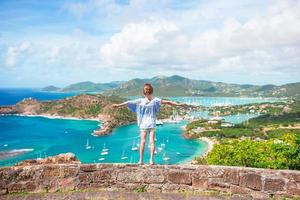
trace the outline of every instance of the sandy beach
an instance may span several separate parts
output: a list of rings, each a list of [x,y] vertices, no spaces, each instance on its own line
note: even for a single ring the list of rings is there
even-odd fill
[[[203,157],[207,156],[208,153],[212,151],[213,147],[217,142],[214,140],[210,138],[206,137],[201,137],[197,139],[203,141],[207,144],[207,147],[204,153],[202,151],[200,155],[197,155],[193,158],[200,156],[198,157]],[[194,161],[194,159],[187,161],[182,164],[195,164]]]
[[[208,153],[212,151],[213,147],[216,143],[216,141],[208,137],[202,137],[198,139],[207,143],[207,148],[205,152],[206,153],[204,153],[200,156],[203,157],[207,156]]]

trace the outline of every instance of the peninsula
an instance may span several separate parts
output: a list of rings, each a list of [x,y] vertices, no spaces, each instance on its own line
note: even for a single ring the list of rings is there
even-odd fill
[[[52,118],[86,119],[99,121],[102,123],[101,127],[93,132],[92,134],[96,136],[105,135],[111,133],[113,128],[123,125],[135,122],[137,117],[127,108],[122,108],[114,109],[110,106],[114,103],[119,103],[127,100],[121,97],[113,96],[106,96],[99,94],[82,94],[77,96],[69,97],[64,99],[49,101],[39,101],[35,99],[31,98],[26,98],[19,102],[15,105],[7,106],[0,106],[0,114],[13,114],[33,116],[42,116]],[[166,105],[163,105],[158,115],[158,119],[163,119],[168,118],[171,116],[174,109],[180,113],[185,112],[189,109],[196,108],[193,106],[182,108],[172,108]]]

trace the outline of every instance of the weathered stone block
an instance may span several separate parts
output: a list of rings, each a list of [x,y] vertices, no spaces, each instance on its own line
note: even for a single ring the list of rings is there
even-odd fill
[[[249,195],[251,195],[253,199],[261,200],[268,199],[271,197],[266,193],[258,191],[253,191],[249,193],[251,194]]]
[[[265,191],[274,192],[280,191],[284,190],[285,182],[284,180],[280,179],[276,179],[266,178],[265,181],[264,185],[264,189]]]
[[[80,171],[87,172],[92,172],[97,170],[97,165],[95,164],[84,164],[80,165]]]
[[[172,183],[179,184],[184,184],[191,185],[192,183],[190,172],[180,171],[170,171],[168,174],[168,181]]]
[[[300,197],[300,184],[295,182],[290,182],[288,183],[287,184],[287,189],[286,189],[288,196],[292,196],[296,195],[296,196]]]
[[[179,187],[179,185],[178,184],[166,183],[167,184],[163,184],[162,189],[163,192],[174,192],[178,191]]]
[[[223,182],[221,178],[209,178],[208,181],[208,188],[211,189],[222,191],[228,192],[230,187],[230,184]]]
[[[94,182],[100,182],[109,181],[111,177],[111,175],[113,171],[111,170],[102,170],[98,171],[92,172],[92,174],[94,177]]]
[[[93,174],[85,172],[81,173],[80,172],[78,177],[80,182],[83,183],[90,183],[94,181],[94,177]]]
[[[13,183],[8,186],[8,191],[11,192],[30,192],[35,191],[36,187],[37,188],[36,184],[32,181],[28,181],[24,182],[21,182]]]
[[[43,179],[48,178],[46,179],[50,178],[50,179],[54,177],[58,177],[60,174],[60,169],[59,165],[45,165],[47,166],[43,166],[43,168],[41,172],[41,178]]]
[[[68,178],[63,178],[58,180],[58,183],[60,190],[64,191],[69,190],[74,190],[76,187],[78,183],[79,182],[75,179],[77,178],[70,177]]]
[[[240,184],[238,185],[250,188],[254,190],[262,190],[262,181],[261,176],[253,173],[248,173],[250,174],[243,174],[240,178]]]
[[[239,186],[234,185],[230,185],[230,191],[235,194],[249,194],[251,190],[247,188]]]
[[[146,188],[147,192],[161,192],[162,188],[162,184],[148,184]]]
[[[192,186],[197,189],[204,190],[206,190],[208,187],[208,178],[203,178],[193,177],[192,180]]]
[[[163,170],[161,169],[154,169],[156,170],[150,169],[146,170],[146,169],[144,170],[145,176],[144,182],[147,183],[153,184],[164,183],[166,179],[166,177]]]
[[[235,170],[225,170],[224,173],[223,177],[225,182],[236,185],[239,185],[240,178],[239,171]]]
[[[79,167],[65,166],[61,166],[60,171],[60,177],[65,178],[70,177],[74,177],[78,175],[79,171]]]

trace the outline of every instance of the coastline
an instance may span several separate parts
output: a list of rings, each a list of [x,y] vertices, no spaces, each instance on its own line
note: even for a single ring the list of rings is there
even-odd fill
[[[210,138],[206,137],[201,137],[196,140],[198,140],[203,142],[206,143],[206,148],[204,152],[201,152],[199,155],[199,152],[197,152],[192,156],[188,159],[184,161],[178,164],[196,164],[192,161],[194,161],[194,158],[199,157],[206,157],[210,151],[211,152],[213,149],[213,147],[217,142]]]
[[[100,128],[95,129],[91,134],[91,135],[95,136],[99,136],[102,134],[96,134],[94,133],[99,133],[106,132],[107,130],[107,124],[106,122],[101,120],[97,118],[86,118],[70,117],[56,116],[50,115],[46,115],[28,114],[1,114],[0,116],[14,116],[31,117],[41,117],[49,119],[55,119],[72,120],[81,120],[90,121],[94,121],[98,122],[98,127]]]
[[[50,119],[59,119],[74,120],[87,120],[92,121],[103,122],[97,118],[86,118],[70,117],[57,116],[49,115],[45,115],[29,114],[4,114],[4,116],[7,115],[23,116],[26,117],[42,117]]]
[[[198,139],[205,142],[206,144],[207,142],[207,148],[205,152],[200,156],[202,157],[206,157],[208,153],[212,151],[213,149],[213,147],[216,143],[217,142],[212,139],[208,137],[202,137],[198,138]]]

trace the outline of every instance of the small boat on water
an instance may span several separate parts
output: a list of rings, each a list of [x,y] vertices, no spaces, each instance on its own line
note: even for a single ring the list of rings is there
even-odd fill
[[[163,160],[165,161],[167,161],[171,158],[167,156],[166,157],[166,153],[163,154]]]
[[[156,125],[158,126],[163,125],[163,121],[160,120],[156,120]]]
[[[133,151],[137,151],[138,149],[138,147],[132,147],[131,150]]]
[[[133,151],[137,151],[138,149],[137,145],[136,147],[133,141],[133,144],[131,150]]]
[[[177,155],[180,155],[180,152],[176,152]]]
[[[159,150],[157,151],[162,151],[164,149],[161,147],[156,148]]]
[[[85,147],[87,150],[92,148],[89,144],[89,140],[87,139],[86,147]]]
[[[125,156],[125,151],[122,152],[121,160],[127,160],[128,158],[129,157]]]
[[[100,158],[97,160],[101,161],[105,160],[105,158]]]
[[[103,151],[102,150],[101,155],[108,155],[108,152],[107,151]]]
[[[106,148],[106,144],[104,143],[103,147],[102,152],[106,152],[110,149]]]

